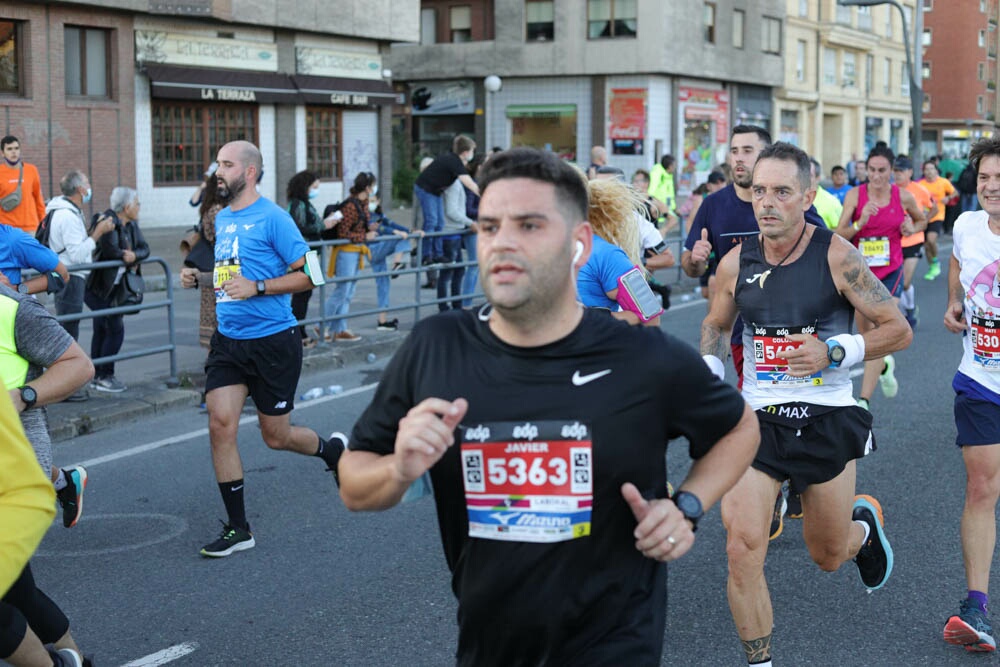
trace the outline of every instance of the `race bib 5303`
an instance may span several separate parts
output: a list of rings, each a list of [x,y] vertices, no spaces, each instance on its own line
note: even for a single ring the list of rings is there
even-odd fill
[[[971,339],[973,352],[973,361],[989,371],[1000,371],[1000,321],[975,316],[971,316],[971,329],[969,334]]]

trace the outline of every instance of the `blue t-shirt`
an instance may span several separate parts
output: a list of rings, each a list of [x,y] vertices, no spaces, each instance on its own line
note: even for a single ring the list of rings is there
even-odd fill
[[[852,186],[848,183],[845,183],[844,185],[838,188],[834,188],[831,186],[827,191],[837,197],[841,204],[843,204],[845,196]]]
[[[291,264],[303,258],[309,249],[291,217],[274,203],[262,197],[247,208],[234,212],[227,206],[216,215],[215,264],[216,311],[219,332],[231,338],[245,340],[265,337],[296,325],[296,318],[291,313],[291,294],[256,296],[243,300],[229,299],[220,288],[220,283],[233,274],[239,274],[252,281],[269,279],[284,276]]]
[[[744,201],[738,197],[734,185],[730,184],[724,188],[705,197],[695,217],[684,245],[685,250],[692,250],[694,245],[701,237],[701,230],[707,227],[710,244],[716,257],[719,261],[745,238],[759,234],[759,228],[754,212],[752,203]],[[825,224],[813,205],[805,213],[806,222],[826,230]],[[742,321],[738,317],[732,333],[731,342],[735,345],[742,345]],[[714,267],[710,267],[710,271],[714,272]]]
[[[22,282],[21,269],[31,269],[41,273],[47,273],[55,269],[59,262],[57,254],[47,247],[38,242],[34,237],[18,228],[4,224],[0,224],[0,270],[15,288]]]
[[[608,297],[606,293],[618,288],[618,278],[635,267],[622,249],[594,234],[592,251],[587,263],[579,270],[577,281],[577,290],[579,301],[588,307],[601,307],[616,311],[620,310],[618,303]]]

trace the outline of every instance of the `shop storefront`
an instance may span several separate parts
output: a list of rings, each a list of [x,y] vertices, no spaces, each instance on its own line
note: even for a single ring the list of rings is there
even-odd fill
[[[297,45],[294,62],[279,63],[277,47],[269,30],[249,34],[260,39],[220,39],[200,33],[187,34],[156,30],[153,24],[136,30],[136,117],[137,187],[149,210],[165,215],[186,211],[184,204],[223,144],[235,140],[247,140],[260,147],[264,162],[263,180],[258,187],[262,194],[281,203],[289,177],[306,168],[320,176],[323,201],[335,201],[343,196],[343,183],[360,171],[380,172],[378,106],[394,104],[398,96],[383,80],[379,54],[347,52]],[[155,224],[178,224],[177,220],[151,220]]]
[[[714,167],[724,161],[729,138],[729,93],[720,89],[710,89],[681,86],[678,90],[678,99],[681,145],[679,164],[677,169],[679,194],[689,194],[692,189],[705,180]]]
[[[457,80],[417,83],[410,85],[410,104],[413,121],[413,140],[418,155],[435,156],[451,150],[454,137],[459,134],[475,137],[475,89],[471,80]]]
[[[511,147],[526,146],[552,151],[567,161],[577,161],[577,106],[573,104],[559,104],[525,105],[508,105],[505,110],[505,114],[510,123]]]

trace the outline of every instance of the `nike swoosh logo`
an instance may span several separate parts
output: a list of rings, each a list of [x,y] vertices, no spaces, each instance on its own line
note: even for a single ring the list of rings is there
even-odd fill
[[[605,370],[585,375],[581,375],[579,371],[575,371],[571,382],[576,386],[581,386],[605,376],[611,373],[612,369],[605,369]]]
[[[243,488],[243,484],[234,487],[231,487],[230,491],[233,492],[235,492]]]

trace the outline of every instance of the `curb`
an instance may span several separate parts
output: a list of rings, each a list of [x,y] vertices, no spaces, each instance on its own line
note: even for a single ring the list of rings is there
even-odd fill
[[[63,441],[135,421],[146,416],[166,413],[201,404],[201,388],[204,384],[204,372],[200,368],[196,370],[185,370],[178,373],[187,386],[172,389],[161,382],[152,382],[133,385],[123,394],[104,394],[90,389],[91,400],[78,403],[64,402],[46,407],[50,435],[53,442]],[[391,356],[406,338],[407,334],[398,332],[379,332],[360,341],[349,343],[322,343],[304,354],[300,385],[309,385],[304,379],[308,373],[328,369],[367,364],[370,353],[380,357]]]

